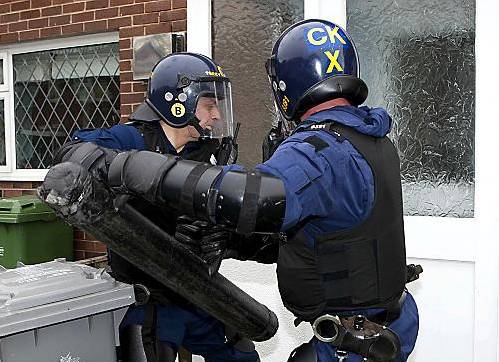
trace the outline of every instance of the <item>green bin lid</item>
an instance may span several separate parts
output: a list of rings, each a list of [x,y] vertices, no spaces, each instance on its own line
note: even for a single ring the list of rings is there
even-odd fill
[[[51,221],[56,218],[55,213],[37,197],[32,195],[25,196],[21,196],[17,197],[0,199],[0,223],[19,223],[35,221]]]

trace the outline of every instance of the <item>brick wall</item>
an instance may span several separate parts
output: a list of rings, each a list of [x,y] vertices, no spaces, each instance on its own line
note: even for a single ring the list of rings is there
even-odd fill
[[[186,0],[159,0],[155,1],[139,0],[91,0],[87,1],[69,0],[24,0],[20,1],[0,1],[0,45],[23,42],[113,31],[119,31],[120,82],[121,122],[125,121],[137,106],[143,101],[146,89],[146,81],[134,81],[131,69],[133,37],[179,31],[186,31],[187,21]],[[74,236],[75,259],[80,259],[103,255],[106,247],[97,241],[92,236],[75,229]],[[34,189],[41,183],[33,182],[0,182],[0,197],[11,197],[34,193]]]

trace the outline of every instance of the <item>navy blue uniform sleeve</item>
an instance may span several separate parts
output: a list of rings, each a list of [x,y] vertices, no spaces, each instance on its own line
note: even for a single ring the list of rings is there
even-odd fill
[[[300,140],[289,140],[280,146],[271,158],[264,163],[256,166],[258,170],[272,174],[283,181],[286,192],[286,207],[285,218],[282,230],[288,230],[299,222],[309,217],[327,217],[333,206],[333,197],[332,193],[334,178],[330,165],[320,154],[316,153],[313,146]]]
[[[72,139],[75,140],[81,140],[85,142],[90,142],[102,147],[124,151],[133,149],[142,150],[146,150],[146,147],[144,139],[140,132],[134,126],[125,125],[119,124],[121,125],[116,125],[110,128],[86,129],[79,130],[74,133]]]

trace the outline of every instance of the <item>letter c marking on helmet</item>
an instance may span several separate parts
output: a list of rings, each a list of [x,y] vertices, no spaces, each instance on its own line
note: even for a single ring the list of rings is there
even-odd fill
[[[311,28],[307,33],[307,38],[310,44],[318,46],[323,45],[327,40],[327,36],[325,35],[326,32],[321,28]],[[318,39],[314,38],[314,33],[321,33],[325,34]]]

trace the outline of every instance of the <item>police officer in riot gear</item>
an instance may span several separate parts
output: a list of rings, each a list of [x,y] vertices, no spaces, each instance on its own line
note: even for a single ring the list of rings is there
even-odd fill
[[[154,68],[151,75],[146,99],[130,117],[130,122],[106,129],[80,130],[75,133],[71,142],[63,146],[55,161],[62,162],[79,154],[78,148],[90,141],[104,151],[148,150],[158,154],[167,154],[212,165],[223,165],[235,162],[237,155],[237,145],[234,138],[230,81],[219,66],[206,56],[190,53],[176,53],[163,58]],[[194,354],[202,355],[206,361],[259,361],[258,355],[251,342],[239,338],[235,332],[227,332],[221,323],[197,307],[189,303],[109,249],[111,267],[116,278],[122,281],[137,285],[137,294],[141,305],[130,308],[120,327],[120,337],[124,361],[171,362],[175,361],[177,349],[182,345]],[[221,253],[209,250],[210,245],[220,245],[225,242],[225,233],[204,223],[194,223],[194,228],[205,236],[210,236],[212,242],[203,248],[191,244],[192,249],[216,264],[220,262]],[[139,200],[134,200],[134,205],[158,225],[173,235],[177,224],[172,213],[162,213],[156,208]],[[105,168],[107,160],[96,157],[90,168]],[[179,221],[185,228],[193,221],[180,216]],[[144,163],[144,172],[150,172]],[[108,177],[100,174],[100,178],[104,180]]]
[[[267,161],[248,171],[236,165],[222,167],[181,160],[144,151],[118,153],[106,168],[109,183],[118,192],[132,193],[169,210],[177,210],[190,216],[224,226],[235,234],[243,235],[241,246],[255,240],[246,235],[282,232],[287,236],[280,240],[277,267],[279,289],[285,306],[301,321],[311,322],[316,338],[294,350],[288,361],[397,361],[406,361],[414,347],[418,330],[418,312],[414,299],[405,289],[407,278],[399,160],[396,150],[387,137],[393,122],[384,109],[360,106],[367,97],[367,86],[359,77],[359,63],[355,47],[347,33],[334,23],[322,20],[306,20],[289,27],[277,40],[266,66],[277,106],[286,123],[295,125],[294,131],[280,144],[273,144]],[[203,244],[208,238],[202,235],[198,243]],[[143,171],[143,164],[148,164],[148,172]]]

